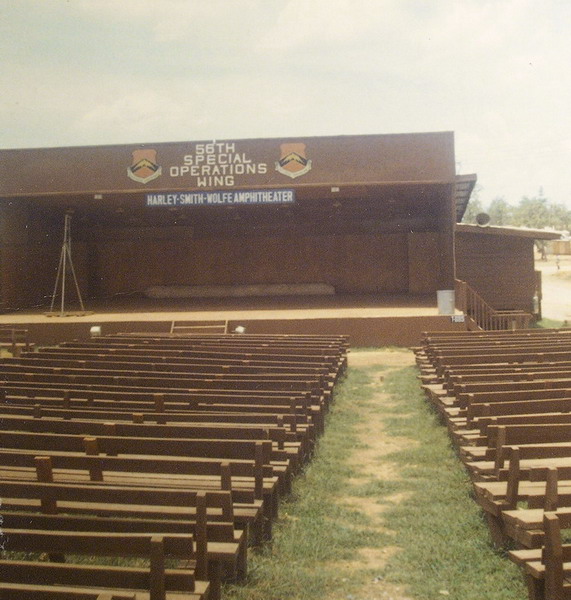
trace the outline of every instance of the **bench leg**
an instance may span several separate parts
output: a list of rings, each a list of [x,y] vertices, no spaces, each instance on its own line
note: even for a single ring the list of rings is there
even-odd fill
[[[244,527],[247,531],[248,539],[253,547],[260,546],[267,538],[264,529],[265,522],[266,520],[264,515],[260,513],[260,516],[253,522],[244,525]]]
[[[245,580],[247,576],[248,545],[248,531],[247,527],[244,531],[242,543],[239,548],[239,552],[237,568],[237,579],[240,581]]]
[[[208,565],[208,580],[210,584],[209,600],[220,600],[221,596],[221,565],[219,561],[215,560],[209,560]]]
[[[264,516],[262,517],[263,525],[263,541],[271,541],[273,534],[272,530],[273,528],[273,518]]]
[[[544,582],[543,580],[539,580],[528,574],[524,576],[528,592],[529,600],[544,600],[545,597]]]
[[[222,565],[222,581],[235,583],[236,582],[245,580],[247,576],[248,543],[247,529],[243,529],[241,541],[238,550],[237,560],[236,564],[227,562]]]
[[[509,538],[506,534],[501,518],[486,512],[486,519],[489,527],[493,545],[497,548],[503,548],[508,544]]]

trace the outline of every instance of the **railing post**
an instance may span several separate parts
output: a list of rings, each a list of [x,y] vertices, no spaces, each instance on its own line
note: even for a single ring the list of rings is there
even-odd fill
[[[470,317],[481,329],[490,330],[514,330],[518,328],[527,328],[532,315],[521,311],[498,311],[494,309],[468,284],[461,280],[455,280],[456,295],[456,307]]]

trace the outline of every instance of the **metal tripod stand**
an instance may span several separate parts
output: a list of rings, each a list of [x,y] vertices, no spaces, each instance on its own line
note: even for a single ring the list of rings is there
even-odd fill
[[[65,216],[64,233],[64,237],[56,279],[51,304],[50,311],[52,314],[58,293],[59,288],[61,296],[60,312],[58,316],[65,316],[66,281],[68,269],[72,276],[80,306],[82,312],[85,312],[84,306],[78,282],[72,260],[71,251],[71,214],[66,212]]]

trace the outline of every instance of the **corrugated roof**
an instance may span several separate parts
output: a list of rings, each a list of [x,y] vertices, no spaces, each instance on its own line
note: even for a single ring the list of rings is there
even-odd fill
[[[551,240],[560,239],[562,233],[554,231],[538,229],[533,229],[516,227],[498,226],[481,226],[472,224],[456,223],[456,232],[465,233],[470,233],[480,235],[499,235],[519,237],[523,237],[542,240]]]
[[[457,223],[461,222],[467,207],[472,192],[475,186],[477,179],[477,174],[468,174],[466,175],[456,175],[455,197],[456,211],[456,219]]]

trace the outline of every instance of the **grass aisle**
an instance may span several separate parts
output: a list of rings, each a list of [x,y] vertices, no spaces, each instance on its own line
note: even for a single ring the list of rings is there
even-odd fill
[[[295,483],[292,497],[281,504],[273,543],[249,554],[250,573],[246,584],[226,587],[223,597],[235,600],[401,600],[408,599],[431,600],[446,598],[462,600],[524,600],[527,596],[519,570],[505,558],[491,549],[487,529],[470,494],[470,485],[463,469],[450,448],[445,429],[438,423],[425,402],[416,378],[417,372],[413,366],[401,367],[411,362],[410,352],[396,351],[351,353],[349,374],[339,389],[313,462]]]

